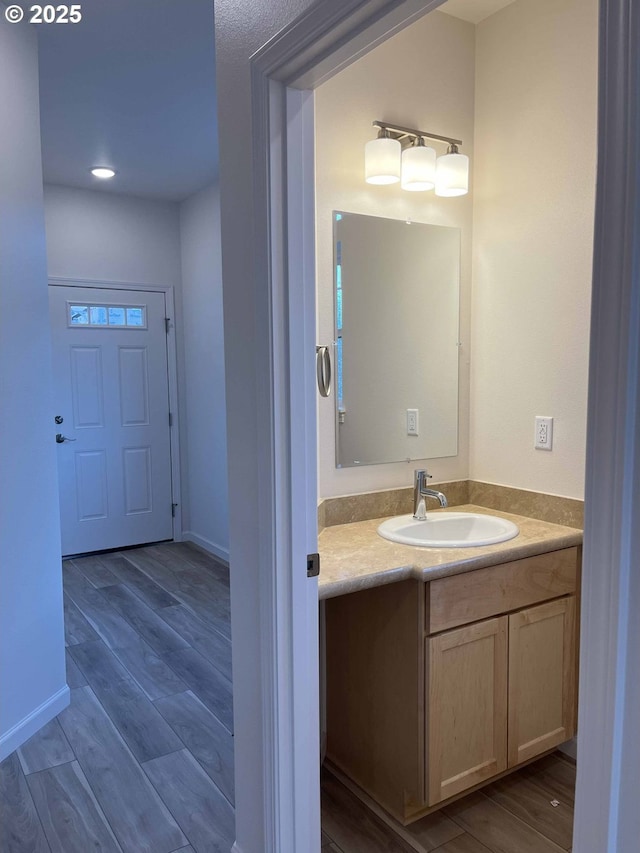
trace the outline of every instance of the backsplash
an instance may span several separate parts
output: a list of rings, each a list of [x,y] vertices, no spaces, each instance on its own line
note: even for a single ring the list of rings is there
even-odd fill
[[[324,499],[319,506],[319,524],[320,528],[377,518],[405,514],[413,511],[413,487],[400,488]],[[469,480],[438,483],[438,489],[444,492],[451,506],[469,503]]]
[[[467,480],[437,483],[437,488],[446,495],[450,507],[467,504],[472,504],[580,529],[584,526],[584,501],[504,486]],[[319,530],[332,526],[409,513],[412,511],[413,487],[409,487],[324,499],[318,506],[318,522]]]
[[[469,502],[477,505],[538,519],[579,529],[584,527],[584,501],[504,486],[469,480]]]

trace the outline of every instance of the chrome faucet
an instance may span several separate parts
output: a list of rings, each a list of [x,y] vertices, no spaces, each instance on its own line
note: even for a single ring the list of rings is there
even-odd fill
[[[413,518],[417,520],[426,520],[426,497],[431,497],[436,498],[439,502],[441,507],[446,508],[448,505],[447,499],[443,493],[426,487],[427,479],[431,478],[426,469],[417,469],[414,473],[414,507]]]

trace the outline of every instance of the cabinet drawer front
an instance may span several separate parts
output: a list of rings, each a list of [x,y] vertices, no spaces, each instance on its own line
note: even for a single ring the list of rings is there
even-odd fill
[[[573,547],[530,557],[429,582],[427,620],[426,631],[431,634],[507,612],[520,609],[539,602],[576,592],[578,549]]]

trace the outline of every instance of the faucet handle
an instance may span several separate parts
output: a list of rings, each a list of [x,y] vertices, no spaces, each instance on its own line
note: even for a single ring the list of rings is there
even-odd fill
[[[414,469],[414,476],[416,480],[421,479],[431,479],[432,475],[428,473],[427,469]]]

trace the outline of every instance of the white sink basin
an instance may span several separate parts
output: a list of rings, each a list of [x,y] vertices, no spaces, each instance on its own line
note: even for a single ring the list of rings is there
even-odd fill
[[[426,547],[449,548],[474,547],[499,543],[514,538],[519,532],[517,525],[506,519],[484,514],[460,512],[427,513],[427,519],[423,521],[415,520],[412,515],[399,516],[387,520],[378,527],[378,534],[384,538],[397,543]]]

